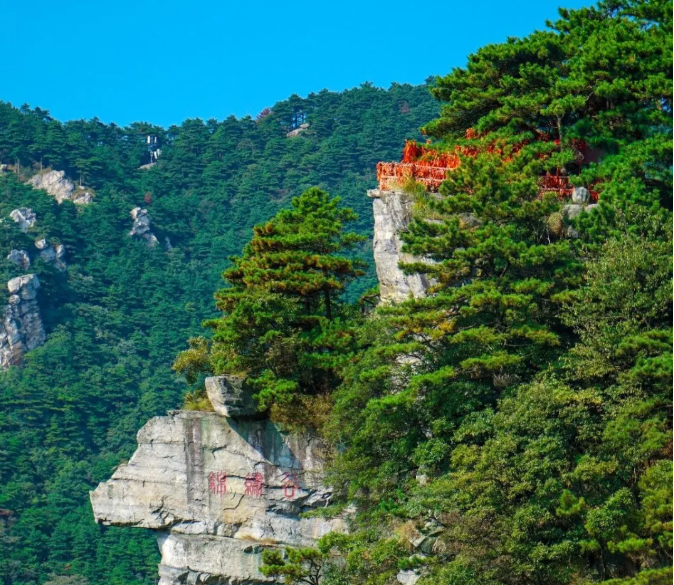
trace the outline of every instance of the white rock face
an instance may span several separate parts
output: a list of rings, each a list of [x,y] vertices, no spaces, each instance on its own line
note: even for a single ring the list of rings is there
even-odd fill
[[[227,418],[213,412],[173,411],[166,416],[153,418],[138,432],[138,448],[129,463],[119,466],[109,481],[100,484],[90,495],[96,521],[108,525],[140,527],[158,531],[158,543],[162,555],[159,585],[175,585],[189,583],[252,584],[271,582],[258,571],[263,548],[273,546],[308,546],[325,533],[346,528],[342,519],[299,518],[299,513],[327,505],[332,493],[322,485],[324,447],[316,437],[282,434],[271,421]]]
[[[81,187],[76,189],[71,181],[65,177],[65,171],[49,170],[37,174],[28,180],[28,184],[37,189],[43,189],[57,200],[59,204],[66,200],[69,200],[78,205],[85,205],[91,203],[92,197],[90,193],[85,189]]]
[[[309,123],[303,123],[299,125],[299,127],[286,133],[286,137],[290,138],[298,136],[309,128]]]
[[[402,191],[386,191],[378,189],[368,190],[368,196],[373,199],[374,225],[373,251],[380,291],[381,303],[392,303],[404,301],[412,297],[417,298],[424,297],[429,286],[429,280],[425,275],[415,274],[406,275],[398,266],[399,262],[409,262],[414,261],[414,257],[401,251],[403,244],[400,234],[407,229],[412,217],[412,202],[411,197]]]
[[[21,231],[26,232],[35,225],[36,219],[36,214],[30,208],[22,207],[10,212],[10,218],[18,224]]]
[[[34,245],[38,248],[40,257],[46,262],[52,264],[58,271],[65,271],[67,267],[65,260],[65,247],[61,244],[51,245],[43,238],[36,241]]]
[[[25,353],[43,344],[46,338],[36,298],[40,284],[36,275],[30,274],[12,279],[6,284],[10,293],[9,303],[2,312],[2,322],[0,322],[0,369],[7,369],[13,365],[20,365]]]
[[[12,249],[7,258],[7,259],[23,269],[26,270],[30,267],[30,258],[28,254],[25,250],[20,250]]]
[[[130,213],[133,219],[133,223],[132,228],[129,234],[132,237],[137,237],[145,241],[150,247],[154,247],[158,241],[155,235],[151,231],[151,221],[146,209],[142,209],[139,207],[135,207]]]
[[[244,379],[240,377],[231,375],[218,376],[206,378],[205,385],[208,397],[216,413],[227,417],[254,416],[257,414],[257,409],[252,396],[252,392],[246,391]]]
[[[421,576],[413,570],[402,570],[397,574],[396,578],[398,582],[404,585],[414,585],[419,580]]]

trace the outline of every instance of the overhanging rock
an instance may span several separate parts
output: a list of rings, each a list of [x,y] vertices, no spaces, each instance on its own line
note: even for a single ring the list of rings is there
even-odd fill
[[[120,465],[108,481],[100,484],[90,495],[96,521],[103,524],[157,530],[161,557],[159,585],[191,583],[251,584],[269,582],[259,571],[262,549],[272,546],[309,546],[327,532],[346,529],[342,519],[300,518],[301,513],[327,505],[332,493],[321,483],[325,446],[315,436],[282,433],[270,420],[236,420],[211,412],[176,411],[152,419],[138,432],[138,448],[129,463]]]
[[[245,379],[241,377],[232,375],[223,375],[206,378],[205,382],[205,386],[209,400],[213,407],[215,412],[224,416],[237,418],[248,417],[259,417],[259,413],[253,397],[253,393],[251,389],[247,387]]]

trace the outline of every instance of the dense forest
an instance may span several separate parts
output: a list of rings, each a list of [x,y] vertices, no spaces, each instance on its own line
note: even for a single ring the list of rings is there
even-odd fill
[[[395,85],[386,91],[367,86],[340,94],[326,92],[277,104],[254,120],[190,121],[169,130],[141,125],[123,129],[93,121],[59,124],[41,110],[0,108],[0,162],[13,165],[0,179],[2,217],[19,205],[34,208],[39,220],[27,235],[8,220],[0,224],[3,250],[26,245],[28,236],[55,238],[67,247],[67,273],[36,262],[35,271],[44,282],[40,300],[48,331],[47,343],[0,377],[0,544],[0,576],[5,584],[151,583],[157,558],[151,536],[94,526],[86,492],[132,452],[134,432],[150,417],[172,407],[210,408],[200,385],[205,373],[245,373],[256,390],[259,407],[281,425],[311,428],[335,446],[327,474],[336,496],[326,515],[348,511],[350,533],[325,535],[314,548],[265,552],[262,571],[279,582],[333,585],[395,585],[400,577],[419,585],[665,585],[672,581],[672,7],[667,0],[607,0],[587,9],[565,10],[542,30],[477,50],[464,65],[422,87]],[[413,221],[403,236],[406,251],[418,259],[402,269],[430,277],[428,296],[377,307],[367,245],[371,219],[365,189],[374,185],[374,163],[397,158],[405,137],[421,137],[420,126],[434,149],[458,156],[461,162],[432,196],[411,181],[402,186],[415,201]],[[41,166],[60,168],[95,191],[94,203],[80,210],[24,186],[22,178]],[[598,205],[570,215],[565,199],[541,189],[541,177],[553,175],[598,196]],[[132,206],[147,207],[160,244],[152,248],[127,236]],[[153,167],[147,146],[146,135],[157,136],[161,154]],[[2,263],[3,277],[19,273],[15,265]]]
[[[328,473],[338,499],[326,514],[349,510],[350,533],[325,535],[315,549],[266,550],[262,572],[290,584],[371,585],[404,582],[426,585],[666,585],[672,575],[672,3],[659,0],[609,0],[591,8],[560,11],[560,19],[530,36],[484,47],[469,57],[467,65],[433,81],[431,92],[442,104],[440,115],[424,125],[433,149],[460,157],[460,166],[448,174],[436,195],[410,180],[401,185],[415,200],[415,217],[403,236],[406,250],[420,260],[402,265],[407,272],[426,274],[432,283],[427,296],[359,312],[345,295],[347,281],[360,276],[347,251],[357,242],[350,210],[321,190],[309,189],[268,222],[256,227],[249,244],[225,276],[228,284],[216,296],[220,314],[177,360],[176,368],[194,381],[203,372],[248,374],[261,405],[279,423],[312,425],[337,447]],[[571,207],[558,192],[540,189],[551,178],[577,187]],[[593,192],[599,205],[587,206]]]
[[[25,272],[5,258],[11,249],[35,250],[33,242],[40,237],[66,246],[67,272],[60,272],[51,264],[35,257],[31,269],[41,281],[39,300],[48,342],[27,355],[24,366],[0,374],[0,583],[6,585],[49,583],[130,585],[155,583],[158,552],[152,534],[95,526],[87,493],[135,450],[135,433],[149,418],[181,405],[186,388],[170,368],[189,336],[200,333],[202,320],[216,314],[213,299],[231,255],[240,253],[253,225],[268,219],[309,186],[318,185],[339,196],[360,214],[354,228],[365,237],[372,229],[371,204],[364,192],[375,185],[375,162],[398,157],[405,138],[420,137],[419,127],[439,112],[426,86],[394,85],[385,90],[366,85],[341,93],[323,92],[280,102],[254,119],[187,120],[180,126],[166,129],[141,123],[124,128],[94,120],[60,123],[42,109],[0,103],[0,163],[10,165],[0,175],[0,278],[2,282]],[[42,167],[60,170],[95,193],[93,203],[78,208],[68,200],[60,205],[44,191],[31,189],[24,182]],[[159,244],[153,248],[128,234],[132,224],[130,212],[136,205],[147,209]],[[350,252],[370,265],[351,293],[352,299],[374,284],[368,237]],[[37,215],[35,226],[24,234],[8,216],[12,209],[30,207]],[[162,150],[155,165],[143,169],[152,159],[146,136],[156,137],[150,148]],[[6,305],[7,291],[2,291],[0,300]]]

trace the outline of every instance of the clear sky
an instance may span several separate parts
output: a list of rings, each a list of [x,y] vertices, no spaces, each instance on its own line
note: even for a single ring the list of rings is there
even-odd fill
[[[216,118],[254,114],[294,93],[303,95],[323,89],[340,90],[368,81],[386,88],[394,81],[415,84],[464,64],[468,54],[483,45],[543,28],[546,18],[556,18],[558,4],[571,8],[590,4],[590,0],[424,0],[297,1],[203,0],[34,0],[29,3],[0,0],[0,55],[4,56],[0,77],[0,100],[43,107],[60,120],[97,117],[106,122],[126,123],[143,120],[163,125],[179,123],[187,117]]]

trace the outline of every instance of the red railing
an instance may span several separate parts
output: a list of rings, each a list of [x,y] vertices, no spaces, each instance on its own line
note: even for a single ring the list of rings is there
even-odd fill
[[[380,189],[387,190],[398,188],[407,181],[413,180],[424,185],[427,190],[432,191],[437,191],[441,183],[445,180],[447,172],[456,169],[458,165],[453,167],[439,166],[432,166],[427,164],[399,162],[401,163],[385,162],[381,162],[377,164],[377,176],[379,183]]]
[[[390,190],[399,188],[407,182],[412,180],[423,185],[428,191],[437,192],[441,184],[447,178],[447,173],[457,169],[460,165],[460,158],[458,154],[447,152],[439,152],[423,145],[419,145],[414,141],[406,141],[401,162],[378,162],[377,167],[377,176],[380,190]],[[548,174],[540,178],[540,189],[541,193],[555,192],[561,198],[569,198],[574,190],[567,176]],[[476,149],[462,147],[456,151],[468,156],[473,156],[477,153]],[[592,202],[597,200],[597,192],[590,189]],[[583,144],[579,148],[579,157],[582,161],[581,151]]]

